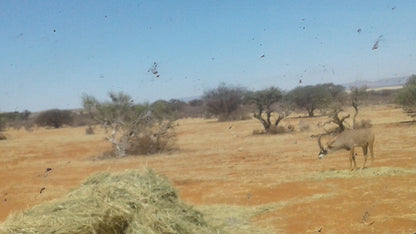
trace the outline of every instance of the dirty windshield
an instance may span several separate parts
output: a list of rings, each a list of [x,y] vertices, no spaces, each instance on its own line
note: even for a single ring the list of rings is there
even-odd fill
[[[323,232],[336,233],[416,233],[416,145],[416,134],[416,2],[412,0],[350,1],[272,1],[232,0],[174,1],[151,0],[101,1],[1,0],[0,8],[0,233],[13,233],[287,233]]]

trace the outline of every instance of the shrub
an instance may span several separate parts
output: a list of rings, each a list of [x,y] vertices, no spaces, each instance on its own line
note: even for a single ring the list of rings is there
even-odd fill
[[[72,119],[73,120],[71,111],[67,110],[51,109],[53,110],[48,110],[41,113],[40,113],[38,117],[36,118],[35,123],[40,126],[46,126],[50,127],[59,128],[66,124],[68,125],[72,123]]]
[[[183,109],[187,104],[184,102],[177,99],[171,99],[170,101],[160,100],[156,101],[150,105],[151,110],[154,116],[154,118],[156,118],[160,120],[165,119],[170,119],[174,120],[179,118],[183,115],[182,111]]]
[[[73,119],[71,125],[72,126],[76,127],[83,126],[89,126],[97,124],[97,121],[94,119],[88,113],[84,113],[86,112],[82,110],[81,111],[77,111],[72,113],[72,117]]]
[[[265,134],[265,131],[263,130],[262,130],[257,129],[253,130],[252,134],[255,135],[260,135]]]
[[[247,93],[246,89],[238,87],[228,87],[223,83],[218,86],[218,88],[206,91],[202,99],[204,100],[205,104],[206,111],[210,114],[212,114],[219,117],[219,121],[236,120],[235,117],[239,115],[232,114],[241,109],[243,102],[244,95]],[[241,119],[238,116],[237,119]]]
[[[33,126],[33,122],[29,117],[31,116],[31,112],[27,110],[21,112],[16,111],[12,112],[10,112],[0,113],[0,125],[1,125],[3,121],[4,126],[2,127],[10,127],[16,129],[21,129],[19,128],[24,127],[28,130]]]
[[[85,131],[86,135],[93,135],[94,133],[94,128],[93,130],[92,126],[88,126]]]
[[[137,136],[132,138],[131,141],[129,149],[127,151],[128,154],[133,155],[153,154],[168,150],[168,139],[164,138],[156,138],[152,136],[147,135],[145,136]]]
[[[0,117],[0,140],[5,140],[8,138],[2,133],[1,132],[5,130],[6,126],[6,123],[2,117]]]
[[[129,154],[150,154],[167,150],[164,148],[174,141],[173,126],[174,110],[170,112],[168,103],[164,101],[155,102],[152,106],[144,105],[135,105],[132,99],[129,95],[122,93],[114,93],[110,92],[109,95],[112,101],[106,102],[99,101],[92,96],[84,95],[83,100],[83,105],[88,114],[104,127],[107,133],[106,139],[112,144],[113,148],[112,152],[106,153],[105,157],[123,157]],[[176,101],[171,101],[176,105],[180,106],[182,104]]]
[[[371,120],[367,120],[369,119],[365,120],[362,120],[358,122],[356,122],[355,126],[354,124],[354,129],[366,128],[370,128],[372,127]]]
[[[292,124],[288,124],[287,127],[288,131],[292,132],[295,131],[295,126]]]
[[[173,127],[171,122],[160,122],[157,126],[158,131],[148,129],[143,131],[138,135],[131,137],[129,141],[129,146],[126,152],[131,155],[135,155],[152,154],[170,151],[174,149],[174,134]]]
[[[0,117],[0,132],[5,130],[6,126],[6,121],[4,119]]]
[[[294,127],[293,125],[289,125],[285,127],[284,126],[280,126],[272,127],[269,132],[271,134],[281,134],[290,132],[294,131]]]
[[[397,94],[395,101],[402,106],[405,111],[410,112],[416,112],[416,75],[413,75],[408,78],[408,80],[404,86]]]
[[[0,140],[6,140],[7,138],[4,134],[0,133]]]
[[[293,132],[295,129],[293,125],[289,124],[289,125],[285,127],[283,126],[278,126],[272,125],[267,131],[265,130],[253,130],[253,133],[251,134],[256,135],[270,134],[274,135],[277,134],[281,134],[291,132]]]
[[[199,99],[194,99],[188,102],[189,105],[194,107],[197,106],[201,106],[203,105],[203,101]]]
[[[308,131],[310,130],[310,126],[307,122],[303,121],[300,121],[299,124],[299,130],[302,131]]]

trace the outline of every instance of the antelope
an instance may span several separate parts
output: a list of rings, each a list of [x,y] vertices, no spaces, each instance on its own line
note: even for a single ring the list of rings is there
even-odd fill
[[[343,149],[350,151],[349,162],[350,160],[350,168],[352,171],[352,161],[354,164],[354,169],[356,169],[356,164],[354,150],[355,147],[362,147],[364,156],[364,162],[362,168],[364,168],[367,160],[367,153],[369,148],[371,155],[372,163],[374,159],[373,148],[374,144],[375,136],[370,129],[355,129],[351,130],[346,130],[341,133],[331,140],[324,146],[322,145],[321,140],[321,135],[318,139],[318,143],[320,150],[318,157],[319,159],[323,159],[325,157],[331,152]]]

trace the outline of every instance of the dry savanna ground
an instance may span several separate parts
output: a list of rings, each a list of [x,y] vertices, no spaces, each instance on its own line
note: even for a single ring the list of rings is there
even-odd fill
[[[225,122],[201,119],[180,119],[176,129],[178,150],[173,153],[115,159],[100,160],[95,157],[110,149],[109,143],[104,140],[104,134],[98,127],[95,135],[85,135],[85,128],[37,129],[32,132],[10,130],[6,132],[8,139],[0,142],[0,222],[6,219],[9,214],[62,196],[77,186],[90,175],[103,170],[114,171],[133,169],[151,168],[168,178],[178,190],[183,201],[203,212],[208,220],[232,233],[303,233],[307,232],[344,233],[416,233],[416,124],[405,123],[411,119],[400,109],[385,105],[363,107],[357,119],[371,119],[376,137],[374,163],[364,170],[349,171],[348,151],[339,151],[319,161],[317,139],[310,136],[321,132],[316,123],[328,121],[327,117],[305,118],[292,117],[282,121],[282,125],[293,124],[296,128],[294,132],[277,135],[252,135],[253,130],[262,128],[257,120]],[[361,166],[363,158],[361,149],[358,150],[357,163]],[[299,126],[309,126],[308,130],[299,131]]]

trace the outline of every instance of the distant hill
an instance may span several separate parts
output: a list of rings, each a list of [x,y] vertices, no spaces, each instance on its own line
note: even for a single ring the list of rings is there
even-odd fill
[[[190,97],[177,98],[181,101],[186,102],[188,102],[194,100],[198,100],[202,98],[202,96],[192,96]]]
[[[374,81],[356,81],[348,83],[342,84],[348,91],[351,87],[359,87],[366,86],[370,89],[390,88],[394,89],[395,88],[399,88],[403,86],[406,82],[408,78],[408,76],[404,76],[406,77],[401,77],[382,79]]]

